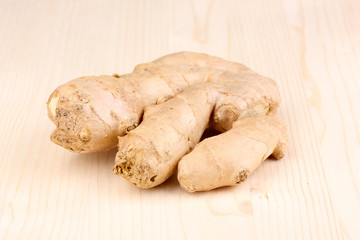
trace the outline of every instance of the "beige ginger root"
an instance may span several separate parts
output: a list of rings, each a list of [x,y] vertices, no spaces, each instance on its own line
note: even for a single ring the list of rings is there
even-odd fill
[[[247,178],[261,163],[271,155],[276,159],[282,158],[286,152],[287,138],[285,125],[277,116],[266,116],[264,117],[247,118],[234,122],[232,129],[224,133],[214,137],[208,138],[198,144],[192,152],[186,155],[180,160],[178,168],[178,180],[182,188],[190,192],[211,190],[219,187],[239,184],[247,179]]]
[[[140,126],[128,133],[126,136],[119,138],[119,150],[116,156],[115,162],[114,173],[122,176],[130,182],[139,187],[144,188],[148,188],[153,187],[163,182],[171,176],[176,168],[178,161],[198,143],[205,129],[208,125],[210,115],[215,102],[215,96],[209,85],[205,84],[197,84],[188,88],[173,98],[162,104],[151,106],[145,109],[144,118]]]
[[[119,150],[116,157],[113,171],[138,187],[149,188],[160,184],[173,174],[180,159],[179,180],[183,188],[189,191],[200,191],[233,184],[234,172],[225,179],[222,171],[220,178],[213,174],[215,181],[202,179],[197,171],[212,172],[200,163],[209,164],[199,157],[203,152],[206,157],[207,142],[221,146],[233,157],[224,159],[224,166],[234,165],[238,172],[245,171],[243,175],[238,174],[238,178],[242,179],[254,170],[274,150],[273,155],[280,156],[284,149],[274,146],[276,136],[285,144],[283,136],[278,134],[283,129],[281,121],[274,117],[261,117],[275,115],[280,102],[280,97],[277,85],[274,81],[258,74],[241,64],[229,62],[219,58],[197,53],[183,52],[165,56],[154,61],[136,66],[132,74],[92,77],[84,77],[73,80],[57,88],[51,95],[48,101],[48,115],[57,127],[51,136],[52,141],[74,152],[91,152],[102,151],[113,148],[118,141]],[[204,130],[209,126],[223,133],[197,145]],[[244,146],[248,146],[257,151],[247,161]],[[252,126],[256,123],[266,129],[262,132],[255,127],[245,127],[243,122]],[[212,156],[216,161],[223,158],[216,156],[222,152],[217,152]],[[236,160],[236,153],[242,153],[242,157]],[[253,143],[254,139],[260,139],[257,143]],[[272,122],[277,122],[279,126],[275,126]],[[264,145],[269,149],[264,152]],[[270,140],[266,136],[275,138]],[[225,169],[225,173],[231,173]]]

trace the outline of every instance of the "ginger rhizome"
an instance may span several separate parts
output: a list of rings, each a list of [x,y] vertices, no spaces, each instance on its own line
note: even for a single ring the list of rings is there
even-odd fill
[[[178,180],[182,188],[190,192],[209,190],[223,186],[235,185],[242,182],[266,159],[271,155],[276,159],[282,158],[286,151],[287,138],[286,135],[286,127],[278,117],[274,116],[265,116],[263,117],[246,118],[234,122],[232,129],[222,134],[206,139],[197,145],[193,151],[182,158],[178,167]]]
[[[52,141],[74,152],[92,152],[108,150],[119,144],[113,171],[138,187],[149,188],[160,184],[172,175],[180,160],[178,178],[181,185],[186,191],[196,191],[209,190],[217,187],[239,183],[236,179],[244,179],[263,161],[271,154],[279,158],[283,155],[286,144],[286,136],[283,123],[274,116],[280,103],[278,87],[274,81],[258,74],[241,64],[226,61],[222,59],[199,53],[182,52],[165,56],[152,62],[138,65],[131,74],[120,75],[78,78],[58,87],[51,95],[48,102],[48,111],[50,119],[58,126],[51,136]],[[208,126],[224,133],[199,143],[201,136]],[[216,166],[218,171],[210,170]]]

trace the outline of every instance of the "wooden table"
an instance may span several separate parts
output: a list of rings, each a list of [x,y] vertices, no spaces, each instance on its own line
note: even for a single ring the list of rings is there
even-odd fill
[[[148,1],[132,0],[90,1],[0,0],[0,239],[319,239],[360,239],[360,231],[360,0],[270,0],[208,1],[204,0],[182,1]],[[140,190],[111,172],[115,151],[90,154],[73,154],[52,143],[48,138],[54,127],[47,117],[45,102],[54,88],[71,79],[85,75],[97,75],[129,72],[138,63],[149,61],[166,54],[183,50],[203,52],[243,63],[260,73],[276,80],[281,88],[282,102],[279,115],[287,123],[290,144],[288,156],[278,161],[267,161],[239,186],[191,195],[180,188],[175,176],[159,187],[149,190]]]

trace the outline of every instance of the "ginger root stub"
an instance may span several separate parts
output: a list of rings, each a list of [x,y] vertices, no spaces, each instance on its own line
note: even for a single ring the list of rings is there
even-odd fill
[[[114,172],[139,187],[146,188],[152,187],[161,183],[171,176],[176,168],[178,161],[198,143],[209,122],[209,118],[215,102],[215,92],[211,91],[211,86],[204,84],[198,84],[190,87],[166,102],[159,105],[151,106],[145,110],[143,121],[141,125],[123,137],[119,138],[119,150],[116,156],[115,163]]]
[[[275,116],[264,116],[266,117],[245,118],[233,123],[233,128],[225,133],[206,139],[197,145],[193,151],[182,158],[179,163],[178,170],[178,179],[180,184],[185,190],[190,192],[211,190],[219,187],[239,184],[247,179],[247,178],[261,163],[271,155],[276,159],[282,158],[286,151],[287,139],[286,128],[283,122]]]
[[[188,191],[202,191],[221,186],[234,184],[234,173],[229,174],[229,179],[223,177],[227,170],[220,177],[208,176],[213,179],[208,181],[199,177],[201,171],[206,171],[207,162],[200,157],[206,158],[210,151],[204,151],[212,144],[213,138],[198,144],[202,134],[208,126],[224,133],[216,137],[216,146],[224,147],[224,152],[213,153],[214,162],[223,159],[224,165],[231,166],[226,161],[240,161],[242,175],[238,173],[239,179],[244,179],[274,150],[273,155],[280,157],[286,144],[283,125],[280,119],[271,116],[275,115],[280,103],[280,96],[276,82],[260,75],[243,65],[200,53],[182,52],[168,55],[151,62],[137,65],[132,73],[122,75],[82,77],[71,81],[57,88],[51,95],[47,104],[49,118],[55,123],[56,127],[50,139],[57,144],[73,152],[91,152],[104,151],[119,146],[113,171],[138,187],[149,188],[160,184],[173,174],[180,159],[179,180],[183,188]],[[243,146],[251,146],[254,153],[246,162],[243,154],[237,158],[235,152],[240,151],[244,154],[248,150]],[[282,143],[281,151],[276,146],[271,150],[276,138]],[[259,127],[264,126],[265,131],[259,131],[258,127],[248,127],[256,123]],[[255,144],[250,136],[256,136],[259,142]],[[228,153],[234,153],[233,158],[226,157]],[[271,142],[266,136],[272,136]],[[265,153],[264,146],[269,148]],[[231,145],[225,142],[232,141]],[[207,142],[211,143],[208,147]]]

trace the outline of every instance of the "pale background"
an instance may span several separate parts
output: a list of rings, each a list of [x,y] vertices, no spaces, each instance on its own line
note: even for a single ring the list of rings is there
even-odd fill
[[[52,0],[0,0],[0,239],[272,239],[360,239],[360,1],[356,0],[264,0],[215,1],[196,0],[150,1],[130,0],[126,1]],[[97,75],[129,72],[136,64],[181,50],[204,52],[243,63],[260,73],[276,80],[281,88],[282,103],[279,114],[287,124],[290,144],[288,156],[278,161],[267,161],[239,186],[198,194],[189,194],[182,190],[174,178],[159,187],[149,190],[139,190],[111,172],[115,151],[95,154],[73,154],[52,143],[49,136],[54,127],[47,117],[45,102],[53,89],[68,80],[85,75]]]

